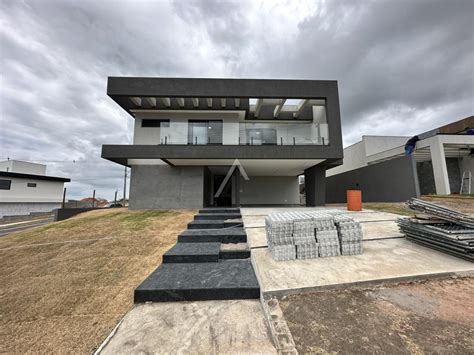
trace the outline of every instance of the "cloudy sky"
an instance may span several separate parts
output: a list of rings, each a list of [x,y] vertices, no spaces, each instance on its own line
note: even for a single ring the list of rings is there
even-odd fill
[[[106,94],[107,76],[144,76],[338,79],[345,146],[360,140],[361,135],[413,135],[474,114],[474,0],[310,1],[257,1],[241,2],[181,1],[172,3],[151,1],[0,0],[0,157],[48,163],[48,174],[70,177],[69,198],[86,197],[95,188],[99,197],[112,198],[115,189],[122,189],[122,167],[100,159],[101,145],[105,143],[131,143],[133,119],[120,109]]]

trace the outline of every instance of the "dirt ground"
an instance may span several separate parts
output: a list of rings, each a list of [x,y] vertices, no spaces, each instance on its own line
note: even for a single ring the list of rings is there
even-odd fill
[[[163,253],[175,243],[177,236],[191,220],[196,210],[131,211],[124,209],[108,209],[88,212],[68,220],[8,235],[0,239],[0,352],[15,353],[33,352],[38,353],[89,353],[98,347],[132,305],[134,288],[161,263]]]
[[[469,214],[474,216],[474,197],[448,196],[421,196],[423,200],[433,203],[465,213]],[[399,214],[404,215],[413,215],[413,212],[406,208],[404,202],[396,203],[377,203],[367,202],[363,204],[363,208]]]
[[[346,354],[363,353],[386,354],[421,354],[426,353],[449,354],[474,354],[474,278],[435,280],[417,283],[410,283],[388,287],[359,290],[322,291],[308,294],[287,296],[280,300],[280,305],[295,341],[297,349],[300,353],[341,353]]]

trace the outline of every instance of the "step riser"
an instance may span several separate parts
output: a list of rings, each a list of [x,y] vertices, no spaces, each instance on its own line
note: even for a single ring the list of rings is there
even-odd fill
[[[210,255],[163,255],[163,263],[195,263],[214,262],[218,262],[219,260],[219,254],[214,254]]]
[[[260,298],[260,292],[258,288],[246,289],[235,288],[235,289],[198,290],[185,290],[147,291],[135,290],[134,299],[134,303],[157,302],[191,301],[222,300],[245,299],[256,299]]]
[[[222,209],[217,208],[215,209],[201,209],[200,208],[199,213],[240,213],[240,209],[238,208],[220,208]]]
[[[210,224],[194,224],[190,223],[189,225],[188,223],[188,229],[220,229],[224,228],[224,223],[218,224],[208,223]]]
[[[220,229],[230,227],[238,226],[242,225],[242,222],[236,222],[216,223],[212,223],[212,221],[209,222],[211,223],[205,223],[193,224],[192,222],[188,224],[188,229]]]
[[[236,219],[240,219],[242,215],[238,214],[227,215],[219,214],[199,214],[194,216],[194,220],[219,220]]]
[[[240,235],[219,235],[221,236],[210,235],[212,236],[206,235],[199,236],[195,235],[179,235],[178,238],[178,242],[189,243],[215,242],[226,243],[240,243],[247,242],[247,237]]]
[[[248,251],[229,252],[220,252],[219,257],[219,259],[225,260],[236,259],[245,259],[250,258],[250,251],[246,250]]]

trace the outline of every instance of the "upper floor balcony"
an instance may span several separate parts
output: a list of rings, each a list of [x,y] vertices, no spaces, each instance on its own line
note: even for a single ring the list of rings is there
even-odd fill
[[[249,145],[253,146],[264,145],[330,145],[328,124],[311,122],[285,123],[281,122],[275,123],[238,123],[219,120],[191,120],[184,122],[165,120],[158,120],[142,119],[134,133],[134,144],[184,145]]]

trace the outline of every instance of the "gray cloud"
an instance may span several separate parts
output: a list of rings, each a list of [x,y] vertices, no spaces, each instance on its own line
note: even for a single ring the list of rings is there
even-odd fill
[[[99,195],[112,199],[114,190],[122,186],[122,167],[100,159],[101,143],[131,143],[133,120],[106,96],[106,78],[112,75],[148,76],[293,78],[318,79],[337,79],[339,84],[345,144],[354,143],[364,134],[394,134],[413,135],[474,113],[474,65],[474,4],[471,0],[329,1],[236,2],[200,1],[171,3],[146,1],[4,1],[0,3],[0,62],[2,69],[0,80],[0,156],[48,162],[48,174],[70,176],[73,180],[69,187],[71,198],[88,196],[95,187]]]

